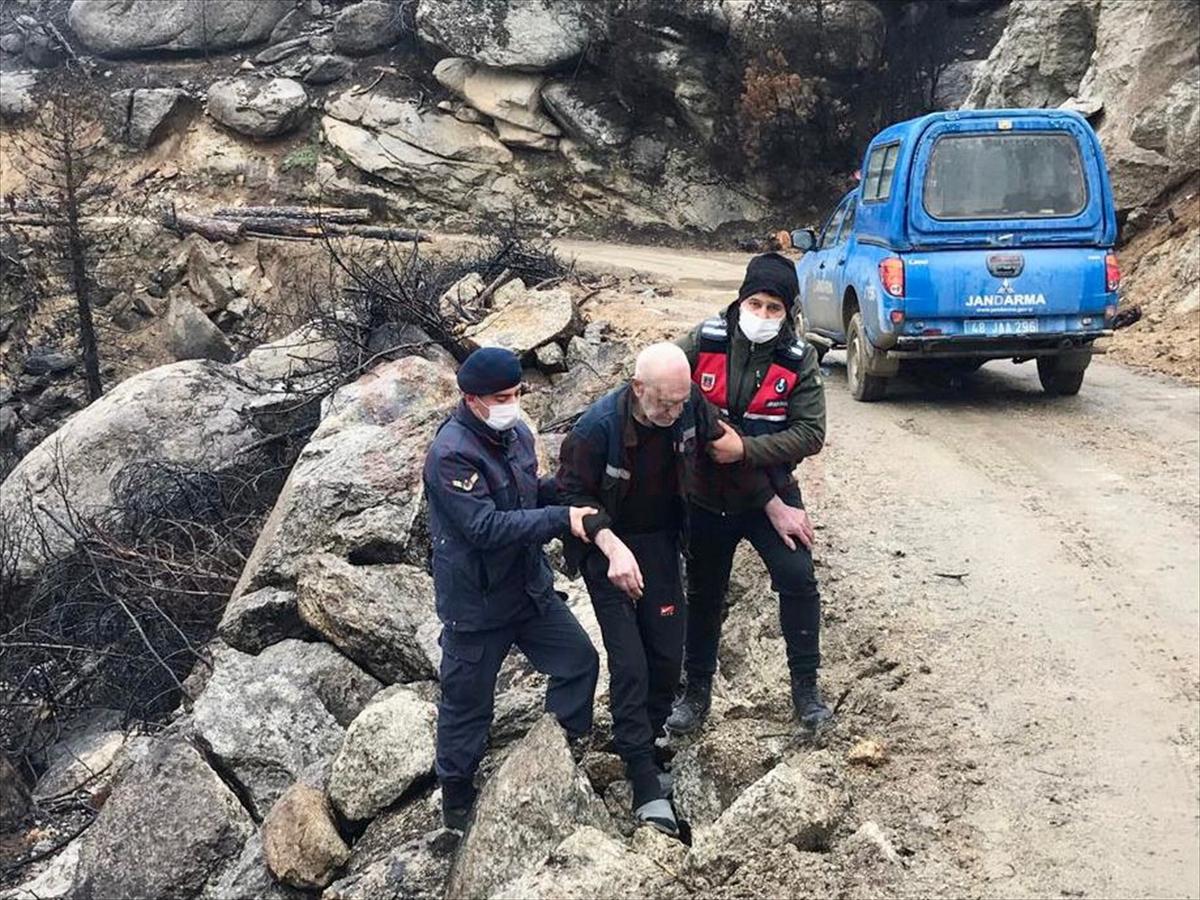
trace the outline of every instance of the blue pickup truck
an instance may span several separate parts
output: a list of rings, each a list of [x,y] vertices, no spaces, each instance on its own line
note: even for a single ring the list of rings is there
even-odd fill
[[[848,384],[855,399],[879,400],[901,364],[969,372],[991,359],[1035,360],[1042,388],[1052,396],[1078,393],[1097,338],[1111,334],[1120,276],[1113,248],[1117,230],[1110,182],[1098,138],[1082,115],[1066,110],[975,110],[936,113],[890,126],[871,141],[865,153],[859,184],[842,199],[818,233],[808,228],[792,232],[792,245],[805,252],[797,264],[800,293],[798,328],[822,354],[830,348],[846,346]]]

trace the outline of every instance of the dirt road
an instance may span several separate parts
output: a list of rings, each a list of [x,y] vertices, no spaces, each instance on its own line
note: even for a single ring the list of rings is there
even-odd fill
[[[913,790],[913,816],[939,788],[920,780],[948,758],[967,773],[965,793],[953,798],[954,820],[934,826],[926,846],[912,857],[897,890],[914,894],[940,890],[998,896],[1196,897],[1200,888],[1200,390],[1137,374],[1104,360],[1093,363],[1079,397],[1051,399],[1041,393],[1033,366],[992,363],[961,386],[900,382],[883,403],[856,404],[846,392],[843,356],[832,352],[826,360],[829,437],[825,452],[802,466],[806,500],[822,530],[818,561],[826,575],[827,616],[856,617],[859,629],[877,621],[881,639],[925,673],[905,694],[898,712],[919,739],[911,742],[912,767],[893,766],[898,790]],[[592,317],[612,318],[636,333],[675,332],[719,306],[739,283],[745,256],[577,243],[563,246],[586,268],[629,267],[662,280],[656,291],[595,302]]]

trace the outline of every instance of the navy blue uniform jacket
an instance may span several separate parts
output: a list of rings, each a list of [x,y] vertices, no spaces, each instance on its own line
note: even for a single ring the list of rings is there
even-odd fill
[[[505,432],[493,431],[461,403],[439,430],[427,453],[424,475],[433,548],[432,563],[438,616],[446,627],[458,631],[474,631],[502,627],[561,601],[553,591],[553,575],[541,545],[570,531],[568,507],[556,505],[553,479],[539,480],[533,436],[524,422]]]

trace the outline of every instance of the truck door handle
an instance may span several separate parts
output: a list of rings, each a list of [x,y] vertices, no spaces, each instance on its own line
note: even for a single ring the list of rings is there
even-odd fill
[[[837,261],[837,265],[842,265],[846,262],[846,258],[844,257]]]

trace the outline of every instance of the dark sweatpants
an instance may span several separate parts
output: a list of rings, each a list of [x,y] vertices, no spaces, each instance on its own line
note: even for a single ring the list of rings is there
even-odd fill
[[[603,635],[610,675],[610,694],[615,748],[624,761],[633,789],[635,808],[661,796],[654,754],[654,740],[661,734],[679,683],[686,617],[682,587],[678,532],[673,531],[621,537],[637,559],[644,579],[644,595],[636,603],[607,579],[608,559],[596,549],[585,560],[583,573]]]
[[[591,730],[595,688],[598,675],[598,656],[585,631],[563,602],[555,602],[543,613],[534,615],[502,628],[484,631],[464,632],[443,628],[440,641],[443,652],[440,671],[441,691],[437,729],[436,771],[448,806],[466,806],[472,804],[475,794],[472,781],[485,751],[492,719],[497,674],[511,647],[516,643],[535,669],[550,676],[544,705],[571,736],[582,735]]]
[[[724,604],[735,550],[741,539],[749,539],[770,573],[773,587],[779,596],[781,629],[785,639],[790,675],[794,686],[799,677],[815,674],[819,666],[820,597],[813,567],[811,552],[797,541],[796,550],[789,550],[762,510],[723,517],[693,505],[690,509],[690,531],[687,592],[688,600],[687,642],[685,667],[689,681],[711,679],[716,670]]]

